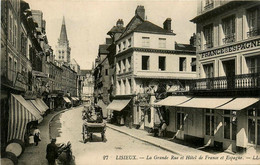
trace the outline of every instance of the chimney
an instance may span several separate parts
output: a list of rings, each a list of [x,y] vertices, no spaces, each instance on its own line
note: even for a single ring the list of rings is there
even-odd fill
[[[171,18],[167,18],[163,24],[164,29],[170,32],[172,32],[171,27],[171,20],[172,22]]]
[[[145,11],[144,6],[137,6],[136,10],[135,11],[135,15],[139,15],[144,21],[145,19]]]
[[[106,44],[112,44],[112,38],[106,38]]]
[[[194,47],[197,45],[195,45],[196,43],[196,34],[194,32],[192,37],[191,35],[190,41],[190,45]]]
[[[117,27],[123,27],[124,23],[122,19],[118,19],[117,23],[116,24]]]

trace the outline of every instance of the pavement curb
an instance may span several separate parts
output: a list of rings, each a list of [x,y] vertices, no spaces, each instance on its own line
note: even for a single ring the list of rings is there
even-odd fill
[[[108,125],[107,126],[107,127],[114,130],[124,134],[130,136],[134,138],[150,144],[160,148],[164,150],[168,151],[174,154],[176,154],[180,156],[184,156],[183,155],[166,147],[159,145],[149,141],[150,140],[147,140],[143,138],[138,137],[124,131],[122,131],[118,129],[112,127]]]

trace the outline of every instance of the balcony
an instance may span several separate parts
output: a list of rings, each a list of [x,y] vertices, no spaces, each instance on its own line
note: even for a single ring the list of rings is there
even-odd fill
[[[206,4],[204,7],[204,10],[208,10],[213,8],[214,4],[213,6],[213,3],[208,3],[210,4]]]
[[[204,49],[208,49],[213,47],[213,42],[209,42],[205,44],[204,45]]]
[[[226,35],[224,39],[223,37],[223,43],[226,44],[230,43],[235,42],[235,34],[229,34],[231,35]]]
[[[254,29],[250,30],[248,33],[247,31],[247,36],[248,38],[260,35],[260,29]]]
[[[260,88],[260,73],[255,73],[251,74],[247,74],[237,75],[233,77],[225,77],[227,76],[210,78],[201,79],[197,80],[191,87],[192,92],[193,91],[206,90],[226,90],[249,89],[253,89]]]

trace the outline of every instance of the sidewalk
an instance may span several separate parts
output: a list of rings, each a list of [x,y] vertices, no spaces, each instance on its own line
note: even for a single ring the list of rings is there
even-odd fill
[[[71,109],[70,107],[70,109],[66,109],[58,111],[55,111],[51,113],[44,117],[42,122],[38,125],[38,127],[41,132],[41,140],[38,145],[38,146],[33,145],[27,146],[26,147],[24,152],[18,160],[18,165],[29,165],[27,164],[34,165],[47,165],[48,163],[46,157],[45,159],[46,153],[46,148],[48,143],[49,145],[50,141],[49,128],[49,124],[54,117],[59,114]]]
[[[207,152],[197,149],[184,145],[173,142],[166,139],[161,138],[157,137],[154,137],[146,131],[144,130],[139,130],[134,128],[130,129],[128,127],[124,126],[118,126],[108,123],[107,122],[107,127],[122,133],[130,136],[137,139],[151,144],[173,153],[173,154],[182,155],[182,156],[187,155],[195,155],[193,154],[200,155],[213,155],[209,152]]]

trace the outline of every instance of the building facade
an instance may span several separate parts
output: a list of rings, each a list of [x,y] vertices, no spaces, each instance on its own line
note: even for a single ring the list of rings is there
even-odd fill
[[[259,146],[259,117],[260,112],[259,107],[259,52],[259,17],[259,2],[255,1],[198,1],[198,15],[191,21],[197,24],[197,75],[199,78],[191,87],[191,92],[189,96],[169,97],[166,99],[171,100],[171,105],[167,105],[166,100],[156,104],[165,105],[172,113],[172,124],[166,130],[173,130],[172,137],[196,142],[198,144],[212,146],[220,150],[224,150],[236,152],[255,152]]]
[[[196,60],[195,52],[195,48],[187,44],[180,44],[176,43],[174,38],[175,34],[171,31],[171,19],[166,19],[164,23],[163,28],[145,20],[145,10],[143,6],[138,6],[135,12],[135,15],[128,24],[117,41],[116,40],[115,71],[115,82],[116,86],[115,91],[116,95],[112,103],[107,108],[113,110],[117,102],[122,101],[125,103],[124,107],[114,110],[120,112],[116,115],[121,115],[121,119],[117,122],[126,121],[124,123],[129,126],[133,124],[140,128],[154,128],[154,117],[150,118],[155,113],[155,109],[150,106],[157,99],[161,99],[166,96],[167,92],[182,91],[188,91],[191,80],[196,78],[196,70],[191,65],[192,62]]]

